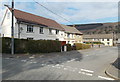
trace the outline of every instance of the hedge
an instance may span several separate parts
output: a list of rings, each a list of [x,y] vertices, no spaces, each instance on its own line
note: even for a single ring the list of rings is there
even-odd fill
[[[60,41],[50,40],[34,40],[20,39],[14,39],[15,43],[15,53],[45,53],[56,52],[60,52],[61,50],[61,42]],[[11,51],[11,39],[9,38],[2,38],[2,53],[10,53]]]
[[[76,50],[87,49],[89,49],[91,46],[87,44],[79,43],[75,43]]]
[[[72,48],[71,44],[66,44],[67,47],[67,51],[71,51],[72,49]]]

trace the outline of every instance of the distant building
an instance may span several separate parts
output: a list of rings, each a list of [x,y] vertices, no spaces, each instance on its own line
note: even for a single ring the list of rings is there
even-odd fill
[[[65,30],[65,34],[64,41],[65,39],[66,43],[74,45],[72,44],[76,43],[83,43],[83,34],[74,27],[63,25],[61,23],[61,25]]]
[[[50,19],[39,16],[29,13],[25,12],[15,9],[14,10],[14,38],[25,39],[42,40],[55,40],[64,41],[64,42],[72,44],[76,42],[78,43],[79,41],[81,44],[82,40],[82,33],[79,31],[74,27],[71,27],[73,28],[64,25],[61,25],[55,21]],[[1,23],[2,29],[1,36],[4,37],[11,37],[11,28],[12,12],[11,14],[12,9],[11,8],[7,8],[6,12],[3,19],[2,24]],[[69,29],[69,27],[70,28],[70,32]]]
[[[96,42],[100,42],[104,44],[106,46],[111,46],[115,45],[118,41],[118,37],[117,39],[116,35],[110,34],[93,34],[91,35],[83,35],[83,41],[84,43],[89,42],[93,43]]]

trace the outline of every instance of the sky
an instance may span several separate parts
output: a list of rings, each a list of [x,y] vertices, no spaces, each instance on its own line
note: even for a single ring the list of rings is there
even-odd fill
[[[69,3],[68,0],[29,0],[29,3],[28,0],[21,1],[19,0],[15,0],[15,9],[18,9],[27,12],[44,17],[55,20],[56,21],[59,23],[67,25],[74,24],[81,24],[98,23],[115,22],[119,21],[118,20],[118,0],[103,0],[105,1],[97,0],[69,0]],[[3,6],[4,4],[11,5],[11,1],[13,0],[3,0],[5,1],[0,4],[0,12],[3,13],[3,14],[0,14],[0,21],[1,21],[4,15],[6,8]],[[61,16],[64,17],[62,18],[57,16],[47,10],[34,2],[35,1],[36,1],[43,5],[52,11]],[[69,20],[71,22],[66,21],[66,20]],[[65,18],[65,21],[63,18]]]

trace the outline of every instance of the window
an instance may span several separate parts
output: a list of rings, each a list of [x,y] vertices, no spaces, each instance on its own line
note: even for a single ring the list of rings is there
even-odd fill
[[[56,30],[56,34],[60,33],[59,32],[59,30]]]
[[[58,37],[56,40],[59,41]]]
[[[33,40],[33,38],[26,38],[29,40]]]
[[[49,28],[49,34],[52,34],[52,29]]]
[[[40,27],[39,33],[42,34],[43,34],[43,27]]]
[[[70,42],[71,41],[68,41],[68,45]]]
[[[109,39],[106,40],[109,41]]]
[[[31,25],[27,25],[27,32],[33,32],[33,26]]]
[[[101,40],[104,41],[104,39]]]
[[[67,37],[70,37],[70,34],[68,32]]]
[[[107,44],[109,45],[109,41]]]

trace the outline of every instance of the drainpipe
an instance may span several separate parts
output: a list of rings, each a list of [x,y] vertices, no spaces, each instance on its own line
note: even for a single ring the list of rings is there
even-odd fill
[[[20,40],[20,22],[18,22],[18,37]]]

